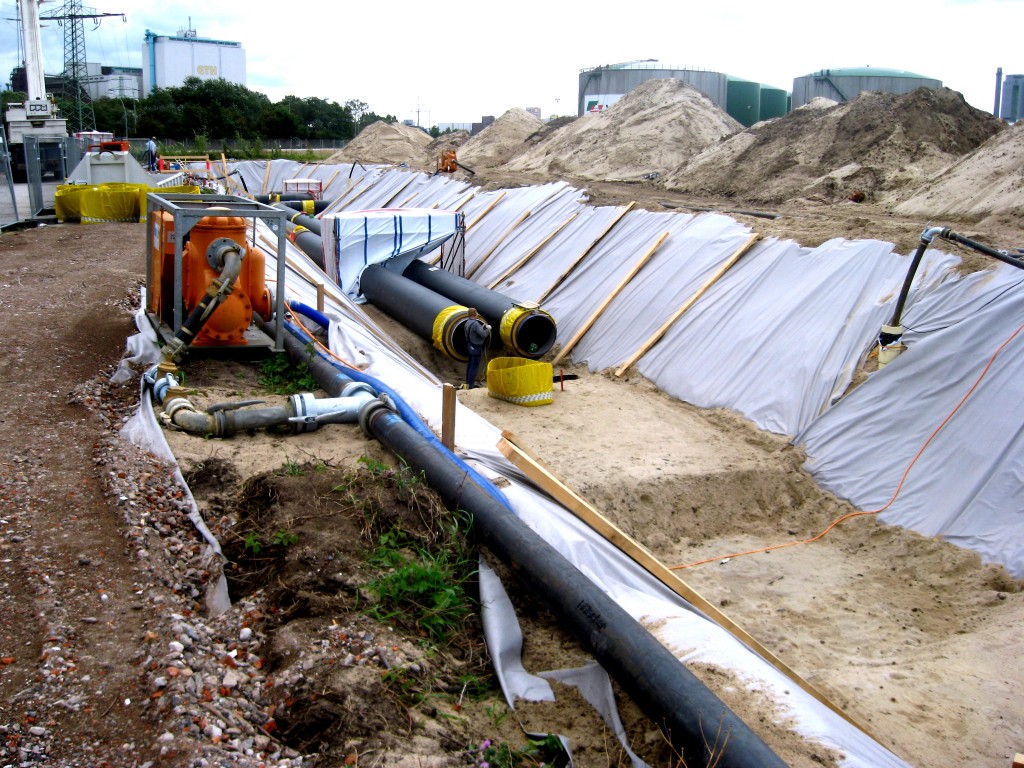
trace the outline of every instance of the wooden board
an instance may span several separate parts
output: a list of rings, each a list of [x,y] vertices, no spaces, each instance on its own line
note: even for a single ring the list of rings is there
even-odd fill
[[[633,200],[623,209],[601,234],[593,240],[590,244],[569,266],[543,294],[536,298],[537,303],[541,303],[554,291],[597,245],[621,220],[636,204]]]
[[[572,349],[587,332],[614,299],[649,260],[668,237],[669,232],[665,231],[597,308],[574,335],[560,350],[552,361],[552,365],[557,365]]]
[[[534,484],[651,574],[655,578],[736,638],[821,703],[863,732],[871,736],[870,732],[804,679],[785,663],[661,562],[648,550],[612,523],[601,513],[582,498],[563,481],[537,456],[522,446],[511,431],[503,431],[497,449]]]
[[[687,311],[757,242],[763,236],[755,233],[735,252],[727,259],[705,283],[650,336],[640,348],[615,371],[615,376],[620,377],[641,357],[653,346],[657,343],[674,323]]]

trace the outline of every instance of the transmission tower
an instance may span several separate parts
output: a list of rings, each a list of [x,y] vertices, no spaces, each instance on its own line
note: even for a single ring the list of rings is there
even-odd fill
[[[95,119],[91,98],[86,88],[88,80],[86,64],[86,50],[83,21],[88,18],[95,21],[94,29],[98,28],[101,18],[112,16],[121,16],[122,21],[126,21],[125,15],[116,13],[98,13],[95,9],[83,7],[81,0],[66,0],[59,14],[41,17],[41,20],[56,20],[65,27],[64,38],[64,62],[65,94],[69,88],[75,105],[75,111],[68,121],[72,132],[95,130]]]

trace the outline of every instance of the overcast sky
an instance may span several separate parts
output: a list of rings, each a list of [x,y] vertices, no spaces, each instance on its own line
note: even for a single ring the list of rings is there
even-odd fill
[[[430,124],[478,122],[483,115],[499,116],[512,107],[540,107],[543,117],[576,113],[580,69],[651,58],[669,67],[717,71],[791,91],[794,79],[822,69],[865,66],[903,70],[939,80],[980,110],[993,110],[997,67],[1005,74],[1024,74],[1024,52],[1017,42],[1024,25],[1024,0],[861,0],[845,3],[804,0],[690,0],[596,3],[525,0],[510,3],[436,4],[398,0],[380,2],[225,0],[165,4],[148,0],[84,0],[87,10],[125,15],[84,24],[88,61],[141,68],[145,30],[169,36],[191,26],[199,37],[240,42],[246,51],[248,87],[277,101],[289,94],[335,101],[362,100],[375,112]],[[15,0],[0,0],[0,75],[5,83],[17,61]],[[42,32],[46,74],[63,71],[63,27],[51,21]],[[43,3],[41,15],[59,15],[63,2],[52,0]]]

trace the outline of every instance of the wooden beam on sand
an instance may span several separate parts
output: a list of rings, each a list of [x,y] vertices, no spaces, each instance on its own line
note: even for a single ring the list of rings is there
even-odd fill
[[[636,204],[633,200],[623,209],[598,237],[593,240],[590,244],[570,265],[556,280],[547,290],[536,299],[537,303],[542,303],[568,276],[596,246],[621,220]]]
[[[483,255],[471,269],[466,273],[465,278],[470,279],[475,273],[500,246],[505,239],[520,225],[530,216],[532,212],[527,210],[506,230],[487,253]]]
[[[659,341],[671,326],[701,298],[731,267],[761,239],[762,235],[755,233],[735,253],[731,255],[701,287],[655,331],[642,346],[615,371],[615,376],[620,377],[641,357],[655,344]]]
[[[534,484],[644,569],[665,586],[728,632],[829,709],[866,734],[871,736],[869,731],[845,712],[708,600],[657,559],[655,555],[608,520],[605,516],[576,493],[537,456],[521,445],[513,433],[504,430],[497,446],[498,450]]]
[[[669,236],[669,232],[665,231],[631,269],[628,273],[596,309],[574,335],[559,351],[552,361],[551,365],[557,365],[572,349],[587,332],[615,298],[651,258]]]

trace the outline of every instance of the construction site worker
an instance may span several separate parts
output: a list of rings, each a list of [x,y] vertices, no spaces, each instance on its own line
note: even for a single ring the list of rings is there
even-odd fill
[[[475,308],[468,308],[465,329],[468,357],[465,387],[470,390],[477,386],[477,377],[482,357],[490,339],[491,328],[479,315]]]
[[[146,144],[147,171],[157,171],[157,162],[158,152],[155,137],[152,137]]]

